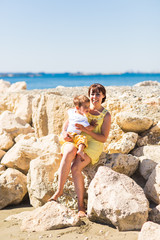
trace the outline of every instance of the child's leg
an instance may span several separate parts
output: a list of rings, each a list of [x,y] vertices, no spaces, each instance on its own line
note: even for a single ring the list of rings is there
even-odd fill
[[[77,147],[79,147],[77,153],[81,158],[81,161],[89,161],[90,159],[90,157],[85,153],[84,152],[85,145],[83,144],[81,144]]]
[[[81,145],[80,143],[78,147],[77,154],[80,155],[84,160],[84,151],[85,145],[81,143]]]

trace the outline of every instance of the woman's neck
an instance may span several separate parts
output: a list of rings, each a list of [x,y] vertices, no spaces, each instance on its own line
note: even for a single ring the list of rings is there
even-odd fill
[[[92,111],[98,112],[102,112],[104,108],[103,109],[102,105],[98,106],[95,106],[91,104],[90,109]]]

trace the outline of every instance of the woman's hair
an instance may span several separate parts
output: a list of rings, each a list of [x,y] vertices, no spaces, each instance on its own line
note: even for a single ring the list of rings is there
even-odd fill
[[[91,102],[90,101],[90,100],[87,96],[83,95],[78,95],[80,96],[75,96],[73,100],[75,106],[81,107],[83,104]]]
[[[93,84],[89,87],[88,92],[88,96],[90,96],[91,89],[93,93],[98,92],[102,92],[102,93],[104,96],[103,100],[102,98],[102,103],[105,101],[106,97],[106,91],[103,85],[99,84],[100,83],[97,83]]]

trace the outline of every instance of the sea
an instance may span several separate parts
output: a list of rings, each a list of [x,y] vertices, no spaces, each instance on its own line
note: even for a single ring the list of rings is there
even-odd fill
[[[156,81],[160,82],[160,73],[134,73],[112,74],[89,74],[85,75],[77,74],[65,73],[63,74],[31,74],[25,75],[17,74],[17,76],[13,75],[14,76],[5,76],[0,78],[4,80],[8,81],[12,84],[13,83],[21,81],[25,81],[27,85],[27,89],[29,90],[38,89],[44,89],[55,88],[59,86],[69,87],[88,86],[89,86],[94,83],[99,83],[105,86],[132,86],[140,82],[147,81]]]

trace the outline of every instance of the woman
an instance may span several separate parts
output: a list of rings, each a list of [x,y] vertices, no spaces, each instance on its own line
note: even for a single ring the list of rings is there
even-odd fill
[[[106,91],[104,87],[100,84],[96,83],[97,84],[93,84],[89,87],[88,94],[90,98],[90,108],[88,118],[89,123],[92,121],[96,122],[96,126],[92,131],[86,128],[79,124],[76,124],[77,129],[81,130],[83,134],[87,136],[88,142],[88,147],[84,149],[86,156],[85,161],[81,161],[79,156],[76,155],[77,149],[69,136],[66,131],[68,126],[68,120],[64,123],[62,132],[64,140],[67,141],[63,144],[62,149],[63,155],[60,166],[59,171],[58,188],[54,195],[48,201],[56,201],[63,193],[63,188],[68,176],[71,167],[73,182],[74,180],[75,189],[78,199],[78,214],[80,218],[86,216],[83,198],[84,196],[84,181],[82,173],[82,169],[88,165],[89,163],[94,164],[99,161],[99,157],[103,150],[103,144],[107,139],[109,133],[111,122],[111,118],[110,114],[101,104],[105,101],[106,97]]]

